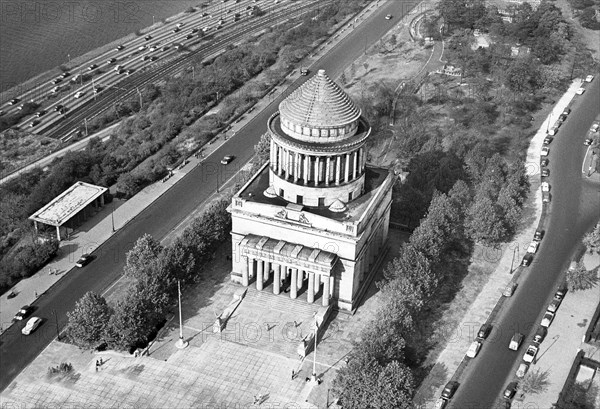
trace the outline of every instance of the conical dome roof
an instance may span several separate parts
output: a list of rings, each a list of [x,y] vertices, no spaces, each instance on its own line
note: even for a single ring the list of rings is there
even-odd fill
[[[313,128],[325,128],[342,126],[357,120],[361,116],[361,111],[341,88],[325,74],[325,70],[320,69],[318,73],[293,92],[280,104],[279,109],[282,119],[298,125]]]

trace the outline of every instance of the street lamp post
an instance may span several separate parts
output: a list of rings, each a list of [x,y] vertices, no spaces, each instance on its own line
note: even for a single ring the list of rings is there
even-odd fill
[[[188,346],[188,342],[183,340],[183,333],[182,318],[181,299],[181,295],[180,282],[178,279],[178,291],[179,313],[179,318],[180,330],[179,339],[176,344],[177,349],[183,349],[187,347]]]
[[[116,230],[115,231],[114,216],[114,204],[111,211],[111,218],[112,228],[112,232],[113,234]]]
[[[60,341],[60,336],[59,325],[58,321],[57,314],[56,310],[53,310],[54,315],[55,319],[56,327],[57,336],[57,340]]]
[[[515,257],[515,254],[518,249],[518,247],[515,247],[513,250],[513,255],[512,259],[511,264],[510,274],[512,274],[514,270],[513,269],[513,265]]]
[[[313,367],[311,380],[314,382],[318,383],[321,381],[317,378],[316,369],[316,356],[317,346],[318,328],[318,324],[316,320],[315,319],[314,328],[314,341],[313,362]]]

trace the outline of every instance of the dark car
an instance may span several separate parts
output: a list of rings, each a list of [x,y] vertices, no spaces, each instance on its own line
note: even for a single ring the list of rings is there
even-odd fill
[[[22,307],[21,307],[14,317],[15,320],[19,320],[19,321],[23,320],[29,316],[33,311],[33,307],[29,306],[30,305],[26,305]]]
[[[90,254],[84,253],[75,264],[78,267],[83,267],[91,262],[93,258],[92,257]]]
[[[446,384],[441,394],[442,397],[446,399],[451,399],[455,393],[459,385],[459,383],[455,381],[451,381]]]
[[[61,78],[57,78],[53,80],[52,83],[53,84],[55,85],[62,82],[62,79]]]
[[[225,157],[221,160],[221,164],[226,165],[233,161],[234,160],[234,156],[228,155],[227,156],[223,156]]]
[[[120,46],[117,46],[115,50],[118,51],[123,50],[124,48],[124,46],[122,45],[118,45]]]
[[[91,64],[88,68],[89,71],[91,71],[97,68],[99,66],[96,64]]]
[[[561,300],[563,299],[566,293],[567,289],[565,288],[559,288],[556,292],[554,296],[554,299]]]
[[[517,389],[518,383],[516,382],[512,382],[507,385],[507,386],[503,393],[503,397],[510,400],[515,396]]]
[[[547,334],[547,330],[545,327],[539,326],[536,332],[533,337],[533,342],[538,343],[538,344],[542,342]]]
[[[537,229],[534,235],[534,240],[537,241],[541,241],[543,238],[545,234],[545,231],[541,229]]]
[[[521,265],[527,267],[525,266],[529,266],[533,260],[533,254],[529,253],[523,257],[523,258]]]
[[[549,144],[553,141],[553,137],[549,136],[546,136],[543,142],[544,145],[548,145]]]
[[[66,78],[70,76],[71,75],[70,72],[66,71],[62,73],[60,77],[61,78],[65,79]]]
[[[557,120],[560,122],[564,122],[567,118],[567,114],[564,113],[560,115]]]
[[[38,120],[34,120],[34,121],[30,123],[30,127],[34,127],[36,126],[41,122]]]
[[[477,338],[484,339],[486,339],[490,333],[492,329],[492,325],[486,323],[481,326],[477,334]]]
[[[569,115],[571,113],[571,109],[569,108],[565,108],[562,115]]]
[[[46,114],[48,112],[45,110],[41,110],[36,113],[36,117],[38,117],[38,118]]]
[[[64,105],[59,104],[55,106],[54,110],[57,112],[61,110],[63,107],[64,109]]]
[[[148,41],[152,39],[152,36],[148,35],[143,38],[147,41]]]
[[[194,37],[193,34],[189,34],[184,38],[188,39],[192,39]]]
[[[12,98],[14,99],[11,99],[9,103],[10,105],[14,105],[18,103],[21,100],[17,98]]]
[[[549,162],[549,159],[547,158],[545,158],[541,160],[541,166],[548,166]]]
[[[550,170],[548,168],[544,168],[543,170],[542,168],[541,175],[543,177],[549,177],[550,173]]]

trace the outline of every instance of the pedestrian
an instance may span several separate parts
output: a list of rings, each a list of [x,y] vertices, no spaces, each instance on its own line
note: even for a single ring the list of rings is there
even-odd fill
[[[34,297],[37,298],[38,296],[38,295],[37,291],[34,291]]]
[[[100,358],[100,366],[103,365],[103,360],[104,359]]]
[[[296,375],[294,370],[292,368],[292,372],[291,379],[294,380],[295,376]]]

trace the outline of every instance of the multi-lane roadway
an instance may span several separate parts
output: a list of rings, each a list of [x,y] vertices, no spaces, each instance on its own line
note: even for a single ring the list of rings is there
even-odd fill
[[[485,409],[499,407],[505,408],[505,403],[500,396],[509,382],[516,380],[515,373],[550,301],[559,286],[577,245],[586,231],[591,228],[600,217],[600,187],[582,174],[582,163],[586,149],[584,142],[588,129],[600,112],[600,82],[597,77],[588,87],[583,95],[575,97],[571,112],[550,145],[549,163],[552,200],[548,208],[545,228],[546,232],[532,264],[523,271],[516,292],[506,303],[493,323],[494,330],[483,346],[478,356],[469,363],[460,381],[460,385],[449,406],[456,409]],[[517,332],[527,335],[517,352],[508,349],[511,337]]]
[[[30,336],[21,336],[20,325],[13,325],[0,336],[0,390],[4,389],[24,367],[30,363],[48,343],[55,339],[57,326],[63,328],[66,322],[66,313],[72,309],[76,301],[88,290],[100,293],[120,277],[126,254],[137,238],[147,232],[159,240],[166,235],[194,210],[211,196],[217,183],[229,179],[239,167],[252,157],[254,146],[265,131],[267,119],[277,110],[279,102],[309,77],[299,77],[289,89],[265,108],[199,166],[191,171],[168,191],[95,251],[96,259],[86,267],[71,271],[34,304],[36,308],[35,315],[44,318],[44,324]],[[399,1],[390,1],[378,5],[376,10],[326,54],[313,65],[312,71],[322,68],[333,78],[363,53],[366,47],[370,46],[396,24],[398,19],[411,9],[410,4]],[[235,155],[235,161],[226,167],[219,164],[221,158],[226,154]],[[386,14],[391,14],[395,17],[391,21],[385,19]]]

